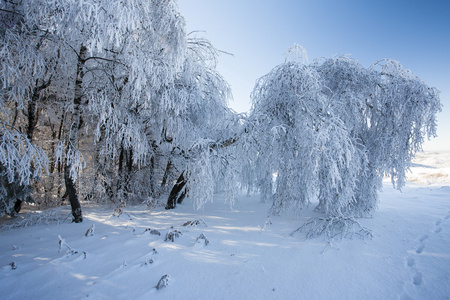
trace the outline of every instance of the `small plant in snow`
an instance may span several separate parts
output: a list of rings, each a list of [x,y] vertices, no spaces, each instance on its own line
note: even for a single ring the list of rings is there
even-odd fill
[[[119,267],[121,268],[129,266],[128,265],[126,260],[124,260],[121,266]]]
[[[150,265],[154,263],[153,259],[149,258],[151,259],[146,259],[142,264],[141,262],[141,266],[145,266]]]
[[[263,227],[261,227],[260,231],[264,231],[267,227],[272,225],[272,222],[270,217],[268,216],[265,222]]]
[[[209,244],[209,240],[207,239],[203,233],[196,239],[196,243],[202,245],[207,246]]]
[[[154,255],[159,253],[157,251],[154,247],[152,250],[152,254],[154,254]]]
[[[168,286],[169,282],[169,281],[171,277],[170,275],[166,274],[167,275],[163,275],[156,286],[156,289],[159,290]]]
[[[17,269],[17,265],[14,261],[9,264],[10,265],[12,270],[13,270]]]
[[[93,236],[94,235],[95,225],[96,224],[92,224],[86,232],[85,235],[86,237],[90,236]]]
[[[165,241],[170,241],[174,242],[175,238],[178,238],[182,233],[179,231],[175,229],[171,230],[168,230],[170,231],[166,234],[164,242]]]
[[[118,217],[122,215],[123,210],[122,210],[126,205],[126,203],[122,200],[117,208],[114,210],[113,215],[113,216],[117,216]]]
[[[188,221],[182,225],[185,227],[194,227],[198,225],[203,224],[206,228],[207,226],[206,222],[202,219],[197,219],[199,220],[189,221]]]
[[[66,250],[67,256],[70,256],[78,253],[78,251],[69,246],[66,242],[64,238],[63,238],[59,235],[58,234],[59,242],[59,251],[57,252],[61,252],[62,248],[65,247],[67,248],[67,252]]]
[[[157,230],[154,229],[148,228],[143,231],[145,232],[143,233],[148,232],[152,235],[156,235],[160,236],[162,234]]]

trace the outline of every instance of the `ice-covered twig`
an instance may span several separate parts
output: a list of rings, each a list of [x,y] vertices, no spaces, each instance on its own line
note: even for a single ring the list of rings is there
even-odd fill
[[[199,219],[192,221],[188,221],[182,225],[185,227],[190,226],[190,227],[194,227],[198,225],[202,224],[206,227],[208,227],[206,223],[203,219],[199,218]]]
[[[79,253],[78,252],[78,251],[69,246],[66,242],[64,238],[63,238],[59,235],[58,234],[59,242],[59,251],[57,252],[61,252],[62,248],[65,247],[67,248],[67,250],[66,252],[68,256]]]
[[[332,242],[337,238],[341,240],[344,238],[350,238],[357,237],[363,239],[368,237],[372,239],[372,235],[370,231],[361,225],[358,221],[353,218],[333,217],[329,217],[327,218],[313,218],[292,232],[290,235],[293,236],[296,234],[301,234],[308,239],[323,236],[327,241]]]
[[[91,236],[95,235],[94,234],[95,228],[95,224],[92,224],[86,232],[85,235],[86,237]]]
[[[3,225],[1,230],[6,231],[11,230],[17,228],[23,228],[31,226],[40,225],[45,224],[43,225],[58,224],[63,223],[66,219],[62,218],[67,214],[61,212],[62,208],[58,208],[56,209],[51,209],[41,212],[31,212],[27,213],[23,219],[12,224],[8,225]]]
[[[266,220],[263,227],[261,227],[260,231],[262,231],[266,230],[266,228],[271,225],[272,225],[272,222],[270,217],[268,216],[266,219]]]

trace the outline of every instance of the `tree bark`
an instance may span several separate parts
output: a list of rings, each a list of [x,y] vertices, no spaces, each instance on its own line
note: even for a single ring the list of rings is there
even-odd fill
[[[75,223],[79,223],[83,221],[82,214],[81,205],[79,201],[78,196],[76,189],[75,183],[70,175],[70,168],[66,165],[64,172],[64,174],[66,190],[72,210],[73,220]]]
[[[186,195],[186,189],[185,187],[187,183],[187,181],[184,177],[184,170],[179,177],[176,183],[173,187],[170,193],[165,209],[173,209],[175,208],[177,203],[181,204],[184,199]]]
[[[165,186],[167,183],[168,177],[170,173],[172,166],[172,161],[169,159],[166,166],[164,174],[162,179],[161,186],[161,187],[165,187]]]
[[[29,141],[32,143],[33,139],[34,132],[38,121],[38,115],[37,104],[40,97],[41,91],[47,88],[51,82],[51,78],[47,81],[40,85],[38,80],[36,80],[36,84],[33,90],[32,96],[28,104],[27,111],[25,114],[27,117],[28,121],[26,134]],[[19,213],[21,209],[23,203],[23,199],[17,199],[14,206],[14,212]]]
[[[70,128],[66,154],[76,149],[76,147],[78,136],[78,132],[82,123],[80,109],[82,98],[82,86],[84,74],[84,67],[86,59],[87,48],[83,45],[81,45],[78,57],[75,86],[73,108],[73,122]],[[82,215],[81,206],[79,201],[75,183],[70,173],[70,169],[72,168],[72,163],[66,161],[64,172],[66,191],[68,195],[72,210],[72,214],[76,223],[82,222]]]

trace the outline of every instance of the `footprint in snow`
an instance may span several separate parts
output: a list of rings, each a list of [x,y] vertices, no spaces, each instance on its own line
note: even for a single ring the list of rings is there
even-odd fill
[[[415,265],[415,259],[411,257],[410,257],[408,258],[407,259],[407,266],[412,267]]]
[[[410,256],[406,260],[406,264],[410,269],[412,273],[412,283],[416,286],[421,286],[423,283],[423,274],[419,271],[417,269],[415,258]],[[427,234],[423,234],[419,239],[420,245],[416,248],[415,253],[419,255],[422,254],[425,248],[426,241],[430,236]],[[450,219],[450,212],[448,212],[446,216],[442,219],[438,219],[435,223],[434,230],[431,232],[436,234],[440,233],[443,229],[441,225],[444,220]],[[401,300],[412,299],[408,295],[404,293],[400,297]]]
[[[423,251],[425,247],[425,246],[426,245],[422,244],[416,249],[416,253],[419,254],[421,254]]]
[[[423,279],[422,277],[422,273],[418,272],[414,275],[413,280],[414,285],[418,286],[422,284]]]
[[[422,242],[429,238],[430,237],[426,234],[422,236],[419,240],[421,242]]]

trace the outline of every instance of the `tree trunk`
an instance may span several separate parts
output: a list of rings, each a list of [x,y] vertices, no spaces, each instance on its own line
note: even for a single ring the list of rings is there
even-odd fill
[[[172,161],[169,159],[166,166],[164,174],[162,179],[161,186],[161,187],[165,187],[172,167]]]
[[[81,207],[78,197],[75,184],[71,176],[70,175],[70,170],[66,164],[66,166],[64,172],[64,174],[66,190],[72,210],[73,220],[75,223],[79,223],[83,221]]]
[[[73,111],[73,122],[70,128],[66,154],[72,151],[75,151],[78,137],[78,132],[81,126],[82,121],[81,120],[80,108],[82,97],[82,85],[84,74],[84,66],[86,59],[87,48],[81,44],[78,58],[76,76]],[[81,206],[79,201],[75,183],[70,174],[70,170],[72,167],[72,162],[66,161],[64,172],[65,183],[66,189],[72,209],[72,214],[76,223],[82,222],[82,215]]]
[[[179,177],[176,183],[173,187],[170,193],[165,209],[173,209],[175,208],[177,203],[180,204],[184,199],[186,195],[186,189],[185,187],[187,183],[187,181],[184,177],[184,170]]]
[[[37,80],[30,100],[28,104],[26,115],[28,120],[27,129],[27,137],[32,144],[34,131],[36,127],[38,121],[38,117],[37,104],[40,97],[41,91],[47,88],[50,84],[51,80],[50,79],[39,86],[39,81]],[[20,212],[23,202],[21,199],[17,199],[14,206],[14,210],[17,214]]]

